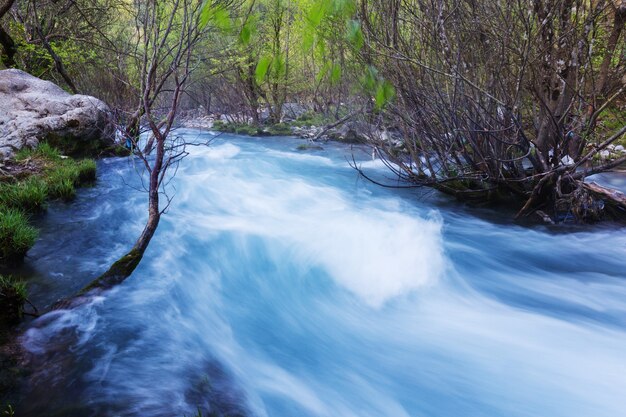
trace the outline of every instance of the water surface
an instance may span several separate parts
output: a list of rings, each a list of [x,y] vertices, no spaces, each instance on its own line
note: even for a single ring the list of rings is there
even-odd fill
[[[223,135],[207,147],[194,147],[172,182],[173,201],[137,271],[120,287],[77,309],[52,313],[34,322],[23,339],[36,367],[17,406],[20,416],[192,416],[198,409],[205,415],[254,416],[412,417],[465,416],[508,417],[614,417],[626,414],[626,234],[614,225],[551,230],[541,226],[523,227],[510,222],[511,212],[464,207],[435,192],[381,188],[360,179],[346,161],[352,151],[331,143],[322,151],[296,151],[300,140],[288,138],[251,138]],[[42,236],[29,254],[32,299],[41,306],[82,287],[128,249],[142,229],[146,200],[132,162],[125,158],[100,161],[98,185],[80,192],[77,203],[53,206],[41,222]],[[379,161],[371,161],[371,152],[354,149],[358,162],[380,179],[387,175]],[[194,141],[210,133],[185,132]]]

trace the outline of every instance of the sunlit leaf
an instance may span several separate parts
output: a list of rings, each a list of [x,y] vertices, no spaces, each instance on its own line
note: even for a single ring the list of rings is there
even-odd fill
[[[245,46],[249,44],[252,36],[251,22],[248,20],[242,27],[240,32],[239,35],[239,42],[243,45]]]
[[[317,0],[311,7],[307,14],[307,18],[313,27],[317,27],[319,25],[326,14],[328,9],[328,0]]]
[[[381,109],[392,100],[395,96],[395,90],[391,83],[386,80],[380,82],[377,88],[375,96],[376,109]]]
[[[266,77],[273,58],[270,56],[261,57],[256,67],[255,73],[255,77],[258,84],[260,84],[264,81]]]
[[[332,65],[330,61],[326,61],[319,73],[316,76],[316,82],[319,83],[327,74],[330,70]]]
[[[275,78],[277,78],[282,77],[285,73],[286,70],[284,58],[282,55],[282,54],[275,55],[272,61],[272,71]]]
[[[347,25],[347,37],[350,43],[358,50],[362,48],[364,44],[364,39],[362,31],[360,22],[354,20],[350,20]]]
[[[216,5],[210,0],[206,0],[201,11],[199,23],[200,28],[204,28],[210,23],[214,24],[218,29],[226,31],[231,29],[232,25],[231,19],[227,9],[220,5]]]
[[[330,81],[333,85],[338,83],[341,78],[341,75],[342,71],[340,65],[336,64],[332,66],[332,68],[330,76]]]

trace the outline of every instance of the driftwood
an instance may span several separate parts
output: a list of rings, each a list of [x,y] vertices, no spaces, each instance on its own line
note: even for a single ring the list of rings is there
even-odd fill
[[[594,182],[589,183],[583,183],[583,187],[594,196],[603,200],[605,204],[623,211],[622,216],[626,219],[626,195],[619,191],[609,188],[604,187]]]

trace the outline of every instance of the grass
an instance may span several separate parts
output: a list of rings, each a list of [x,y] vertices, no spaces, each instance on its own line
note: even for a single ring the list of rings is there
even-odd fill
[[[25,301],[27,298],[27,293],[26,284],[23,282],[15,279],[11,276],[0,275],[0,293],[4,294],[11,293],[21,300]]]
[[[22,261],[27,252],[33,245],[38,235],[37,230],[28,223],[28,219],[22,211],[12,208],[0,208],[0,261],[10,264]]]
[[[32,176],[23,181],[16,183],[4,183],[0,184],[0,206],[11,208],[20,209],[28,213],[37,213],[45,210],[46,206],[46,200],[48,196],[48,187],[45,181],[41,178]]]
[[[57,149],[46,143],[42,143],[35,149],[21,149],[16,156],[16,161],[22,161],[32,163],[41,168],[41,172],[35,173],[23,180],[10,183],[0,183],[0,263],[13,264],[21,262],[29,248],[33,245],[38,232],[28,223],[28,215],[42,212],[46,209],[48,200],[58,199],[69,201],[75,198],[77,187],[93,183],[96,179],[96,162],[90,159],[76,160],[62,156]]]
[[[24,313],[24,305],[27,301],[27,290],[26,285],[24,282],[17,280],[10,276],[6,276],[0,275],[0,318],[3,323],[13,324],[18,322]]]

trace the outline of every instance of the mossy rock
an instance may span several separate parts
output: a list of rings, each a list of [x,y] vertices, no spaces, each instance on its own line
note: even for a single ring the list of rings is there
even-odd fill
[[[63,136],[53,133],[48,133],[41,142],[59,150],[62,154],[74,157],[96,157],[109,148],[109,146],[104,145],[101,141],[95,140],[82,140],[72,137]]]

